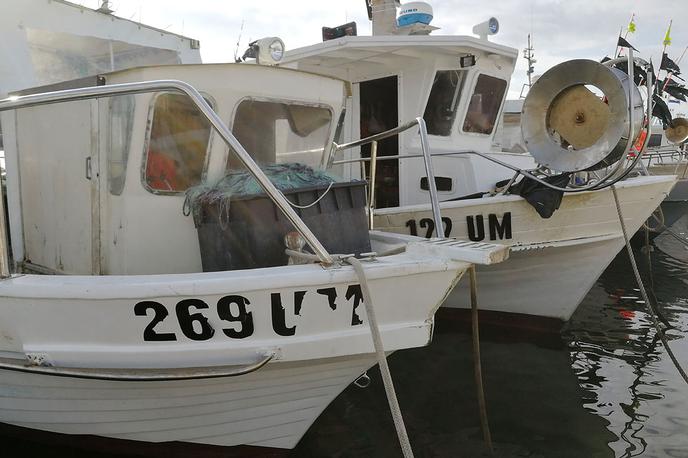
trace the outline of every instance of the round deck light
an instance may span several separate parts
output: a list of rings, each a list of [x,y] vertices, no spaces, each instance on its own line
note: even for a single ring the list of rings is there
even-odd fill
[[[256,41],[256,47],[258,48],[257,59],[258,64],[267,65],[274,65],[281,61],[284,55],[285,47],[284,43],[279,37],[267,37]]]
[[[282,60],[284,53],[285,46],[282,40],[277,38],[270,43],[268,47],[270,54],[271,58],[276,62],[278,62]]]

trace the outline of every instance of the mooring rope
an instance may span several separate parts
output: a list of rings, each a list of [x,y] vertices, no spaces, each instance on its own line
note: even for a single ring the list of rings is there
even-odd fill
[[[380,332],[373,305],[372,299],[364,269],[360,261],[352,256],[342,260],[352,266],[358,277],[361,288],[363,299],[372,336],[376,355],[390,409],[399,440],[402,451],[405,458],[413,458],[413,451],[408,436],[401,411],[398,401],[384,350]]]
[[[474,368],[474,376],[476,385],[481,427],[485,444],[491,454],[494,453],[491,436],[484,392],[484,386],[482,376],[480,349],[478,308],[477,293],[477,284],[475,266],[472,265],[469,269],[470,281],[470,292],[472,319],[472,335]]]
[[[674,365],[686,383],[688,383],[688,376],[682,367],[680,363],[674,354],[659,323],[658,319],[651,305],[648,295],[646,291],[636,263],[634,254],[630,243],[616,188],[613,184],[611,188],[615,203],[626,247],[634,274],[641,294],[652,320],[653,325],[668,354]]]

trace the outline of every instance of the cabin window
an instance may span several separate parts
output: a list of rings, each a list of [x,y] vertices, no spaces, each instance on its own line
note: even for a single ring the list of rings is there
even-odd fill
[[[164,93],[155,98],[152,117],[149,128],[149,137],[145,163],[145,183],[148,189],[154,192],[169,193],[181,192],[201,182],[209,148],[211,128],[209,123],[190,98],[184,95]]]
[[[256,162],[260,164],[267,164],[287,162],[298,162],[317,168],[321,165],[329,137],[333,112],[327,107],[306,105],[289,102],[265,101],[245,98],[237,107],[233,125],[233,134]],[[228,167],[237,167],[236,157],[232,154],[229,159]]]
[[[442,136],[449,136],[456,116],[457,109],[461,94],[465,72],[458,70],[449,70],[445,71],[437,71],[423,116],[426,123],[428,134]]]
[[[110,99],[109,109],[110,115],[110,126],[108,150],[108,175],[109,179],[108,184],[110,193],[114,195],[121,195],[124,187],[130,145],[132,132],[135,102],[133,96],[118,96]]]
[[[484,134],[490,134],[493,132],[499,111],[506,91],[507,83],[505,80],[482,74],[478,78],[475,88],[470,100],[468,110],[464,122],[463,128],[464,132]]]

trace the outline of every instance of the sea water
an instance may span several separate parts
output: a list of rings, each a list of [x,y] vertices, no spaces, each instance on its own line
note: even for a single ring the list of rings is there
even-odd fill
[[[625,250],[612,262],[559,335],[551,336],[515,334],[505,330],[487,330],[481,344],[484,386],[495,457],[688,457],[688,386],[676,370],[659,338],[642,299]],[[440,322],[430,347],[399,352],[390,357],[391,369],[409,435],[417,457],[487,457],[480,426],[473,373],[470,335]],[[364,389],[351,386],[329,406],[291,456],[396,457],[400,452],[379,374],[371,370],[372,385]],[[683,367],[688,371],[688,248],[666,234],[654,239],[649,263],[646,250],[634,250],[644,281],[670,328],[665,332],[670,346]],[[687,236],[686,220],[673,228]]]

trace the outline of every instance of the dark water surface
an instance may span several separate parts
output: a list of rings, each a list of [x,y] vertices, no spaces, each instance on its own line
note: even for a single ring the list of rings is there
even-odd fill
[[[497,457],[688,457],[688,386],[682,381],[658,338],[640,297],[626,254],[620,253],[596,284],[560,335],[516,335],[503,329],[481,328],[483,372],[491,432]],[[398,396],[416,457],[488,457],[482,442],[475,390],[470,334],[455,322],[440,316],[433,342],[429,347],[398,352],[389,358]],[[399,457],[400,451],[378,370],[369,371],[373,383],[364,389],[351,385],[325,411],[289,457]],[[671,326],[667,333],[672,349],[685,368],[688,364],[688,249],[670,237],[655,238],[650,269],[641,250],[636,254],[647,285],[652,287],[660,310]],[[1,436],[0,457],[27,456],[111,457],[118,456],[141,456],[137,453],[124,455],[114,450],[97,454],[78,444],[66,447]],[[202,456],[192,451],[177,451],[164,456]],[[210,456],[224,456],[215,448]]]
[[[688,386],[678,374],[651,323],[624,249],[604,273],[559,336],[552,338],[529,335],[524,340],[488,329],[481,345],[486,398],[496,457],[688,457]],[[489,457],[483,446],[473,379],[470,336],[440,320],[434,340],[430,347],[399,352],[390,357],[390,365],[416,457]],[[293,456],[378,457],[399,457],[399,449],[378,372],[372,370],[373,384],[366,390],[351,386],[324,413],[294,451]],[[636,249],[636,257],[647,288],[651,288],[660,311],[670,326],[666,336],[675,355],[688,370],[688,249],[673,238],[663,235],[654,240],[649,265],[645,251]],[[673,227],[686,237],[686,220]]]

